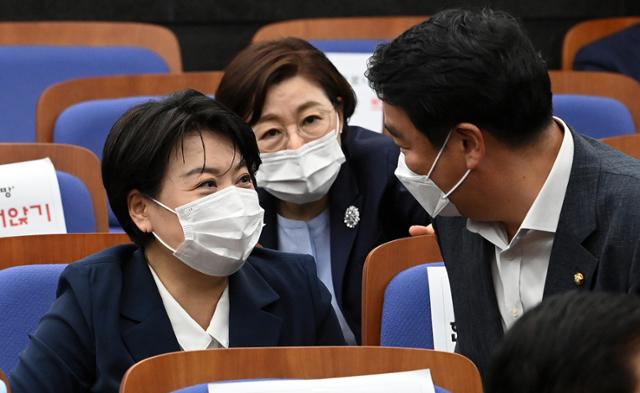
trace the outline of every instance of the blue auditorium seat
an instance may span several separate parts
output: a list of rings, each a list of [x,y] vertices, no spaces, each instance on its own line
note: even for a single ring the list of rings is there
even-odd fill
[[[43,46],[0,46],[0,84],[3,88],[0,92],[0,117],[2,121],[0,128],[0,142],[35,142],[35,111],[37,100],[44,89],[53,84],[65,80],[84,77],[108,75],[169,72],[169,67],[161,56],[149,49],[130,47]]]
[[[557,94],[553,96],[553,114],[561,118],[578,132],[596,138],[600,138],[619,135],[632,134],[636,132],[636,127],[631,113],[627,107],[621,102],[615,99],[606,97],[581,95]]]
[[[83,146],[94,152],[98,157],[102,159],[102,151],[107,136],[111,128],[118,118],[134,105],[161,98],[153,96],[139,96],[134,97],[94,100],[82,102],[71,106],[63,111],[56,121],[53,134],[53,142]],[[115,232],[122,231],[118,221],[109,206],[109,219],[110,231]]]
[[[434,343],[428,274],[430,267],[441,267],[445,265],[441,262],[418,265],[401,272],[390,281],[385,291],[382,313],[380,345],[387,346],[434,349]]]
[[[0,271],[0,330],[0,369],[8,372],[14,368],[17,363],[18,355],[26,348],[29,341],[28,335],[34,331],[43,315],[47,312],[54,301],[59,277],[66,264],[44,264],[42,265],[30,265],[11,267]]]

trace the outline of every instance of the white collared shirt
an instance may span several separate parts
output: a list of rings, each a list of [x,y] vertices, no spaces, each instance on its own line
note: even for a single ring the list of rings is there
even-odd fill
[[[229,304],[228,285],[224,290],[218,301],[216,308],[208,327],[205,331],[184,309],[169,292],[157,275],[152,267],[148,265],[153,277],[163,302],[166,311],[180,347],[185,351],[192,350],[200,350],[210,348],[218,348],[222,347],[227,348],[229,345]]]
[[[509,329],[522,314],[535,306],[542,300],[548,267],[556,231],[571,171],[574,152],[574,145],[570,130],[560,118],[553,118],[564,130],[563,141],[554,163],[543,186],[528,211],[520,227],[509,243],[505,228],[500,223],[478,222],[467,219],[467,230],[478,234],[496,246],[491,265],[496,296],[504,330]]]

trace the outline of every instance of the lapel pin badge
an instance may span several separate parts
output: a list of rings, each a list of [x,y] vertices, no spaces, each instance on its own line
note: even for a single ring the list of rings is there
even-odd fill
[[[578,272],[574,274],[574,283],[578,286],[582,286],[584,283],[585,278],[583,274],[580,272]]]
[[[359,209],[351,204],[345,211],[344,219],[344,223],[348,228],[353,229],[359,223],[360,217]]]

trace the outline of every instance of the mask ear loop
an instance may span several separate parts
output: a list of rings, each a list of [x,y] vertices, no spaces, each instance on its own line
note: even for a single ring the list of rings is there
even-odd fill
[[[162,245],[173,253],[177,250],[171,247],[156,234],[155,231],[151,231],[152,234]],[[167,206],[156,199],[152,197],[148,196],[151,200],[163,208],[177,215],[177,213],[172,209]]]
[[[472,170],[468,169],[467,170],[463,176],[452,188],[452,189],[445,194],[443,195],[442,199],[448,198],[451,193],[452,193],[460,186],[470,173],[471,171]]]
[[[171,212],[177,215],[177,213],[172,209],[167,206],[154,198],[150,197],[149,198],[157,204],[170,212]]]
[[[446,138],[435,159],[429,171],[426,176],[427,179],[429,179],[433,171],[445,148],[452,133],[450,131]]]

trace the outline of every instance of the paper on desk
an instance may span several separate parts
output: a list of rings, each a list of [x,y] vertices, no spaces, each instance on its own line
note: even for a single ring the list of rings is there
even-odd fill
[[[280,380],[225,383],[213,383],[208,386],[209,393],[304,393],[336,393],[340,392],[359,393],[386,393],[391,392],[414,393],[436,393],[429,369],[411,371],[368,375],[334,378],[298,380]]]
[[[66,233],[66,228],[59,186],[55,170],[49,158],[36,160],[0,165],[0,237],[37,234]]]

